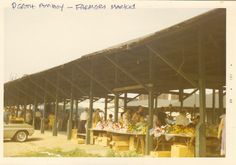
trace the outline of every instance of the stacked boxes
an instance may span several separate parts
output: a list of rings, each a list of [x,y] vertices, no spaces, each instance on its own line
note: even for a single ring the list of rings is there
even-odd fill
[[[117,136],[113,135],[112,138],[112,142],[110,144],[112,145],[112,149],[119,151],[122,151],[129,150],[129,145],[130,141],[129,140],[129,136]]]
[[[109,142],[109,138],[107,137],[97,137],[95,140],[95,144],[97,145],[104,146],[108,146]]]
[[[194,157],[194,153],[193,150],[189,149],[190,148],[185,145],[172,145],[171,148],[171,157]]]
[[[171,151],[151,151],[150,154],[150,156],[155,157],[171,157]]]

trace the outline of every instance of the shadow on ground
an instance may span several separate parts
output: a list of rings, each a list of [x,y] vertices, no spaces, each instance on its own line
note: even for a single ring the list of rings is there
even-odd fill
[[[30,138],[26,141],[21,143],[24,143],[36,141],[40,141],[44,139],[42,138]],[[8,140],[10,139],[2,141],[5,143],[13,142],[20,143],[14,140]]]

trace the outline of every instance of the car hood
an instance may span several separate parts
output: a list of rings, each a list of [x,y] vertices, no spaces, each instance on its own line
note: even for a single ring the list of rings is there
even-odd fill
[[[7,124],[4,124],[4,126],[11,127],[24,128],[32,128],[33,130],[33,127],[31,125],[23,123],[24,124],[20,124],[11,123]]]

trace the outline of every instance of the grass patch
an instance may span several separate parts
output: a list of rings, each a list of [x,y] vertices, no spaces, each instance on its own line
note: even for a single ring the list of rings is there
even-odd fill
[[[62,149],[60,148],[55,148],[51,149],[45,149],[41,151],[30,152],[22,153],[23,154],[16,156],[19,157],[101,157],[101,155],[97,154],[95,154],[89,153],[82,149],[79,149],[79,148],[69,151],[62,151]],[[138,157],[143,156],[134,151],[115,151],[111,149],[106,153],[105,157]]]
[[[108,151],[106,156],[109,157],[140,157],[141,155],[134,151],[118,151],[110,150]]]
[[[18,156],[19,157],[100,157],[100,155],[88,153],[81,149],[76,149],[69,151],[65,152],[64,150],[63,152],[61,148],[55,148],[53,149],[45,149],[44,151],[30,152],[24,153]]]

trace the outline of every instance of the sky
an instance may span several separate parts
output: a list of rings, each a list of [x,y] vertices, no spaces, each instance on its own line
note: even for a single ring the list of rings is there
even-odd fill
[[[25,74],[30,74],[42,71],[76,59],[84,55],[116,45],[163,29],[210,10],[210,9],[165,9],[161,8],[151,9],[140,8],[142,9],[128,10],[122,12],[109,10],[92,12],[90,11],[70,11],[62,12],[50,10],[36,10],[30,11],[26,10],[20,11],[8,9],[5,10],[5,39],[4,68],[4,81],[6,82],[16,78],[20,78]]]

